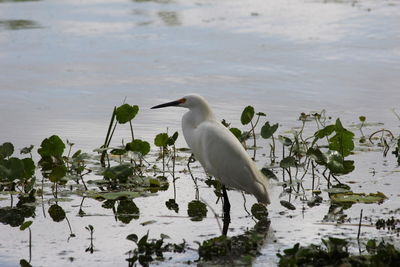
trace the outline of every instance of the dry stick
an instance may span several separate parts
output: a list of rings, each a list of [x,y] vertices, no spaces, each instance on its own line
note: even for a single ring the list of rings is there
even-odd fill
[[[360,216],[359,224],[358,227],[359,225],[358,230],[357,239],[359,242],[360,233],[361,229],[361,225],[362,217],[363,209],[361,209]]]

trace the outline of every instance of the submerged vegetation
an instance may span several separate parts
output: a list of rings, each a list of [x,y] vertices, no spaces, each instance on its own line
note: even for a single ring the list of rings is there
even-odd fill
[[[28,218],[35,218],[36,207],[41,205],[45,215],[45,203],[49,205],[47,212],[54,222],[67,222],[71,238],[75,237],[68,219],[69,214],[64,211],[65,199],[73,195],[82,199],[77,216],[85,217],[84,202],[86,198],[96,199],[104,209],[111,210],[117,220],[126,225],[140,217],[140,206],[134,202],[139,197],[152,196],[173,186],[173,197],[165,201],[165,208],[178,213],[183,202],[178,201],[176,184],[182,175],[190,175],[193,181],[194,199],[187,203],[187,217],[196,224],[213,213],[219,225],[221,215],[211,209],[199,195],[198,177],[193,174],[190,166],[195,160],[186,148],[176,148],[178,133],[161,132],[154,137],[153,150],[149,142],[134,137],[133,121],[139,111],[138,105],[125,104],[114,108],[103,145],[94,151],[98,154],[90,154],[74,149],[74,144],[67,140],[66,145],[59,136],[54,135],[44,139],[37,150],[38,160],[33,145],[21,149],[18,157],[13,144],[6,142],[0,145],[0,190],[2,197],[2,206],[9,199],[9,205],[0,207],[0,222],[29,232],[29,261],[21,260],[25,266],[29,266],[31,259],[32,221]],[[324,112],[299,115],[300,127],[278,134],[279,123],[261,122],[267,115],[261,112],[256,113],[253,107],[247,105],[240,117],[240,122],[245,129],[241,130],[227,122],[223,122],[248,150],[255,160],[264,163],[262,170],[266,177],[282,187],[280,204],[288,210],[296,210],[296,204],[291,200],[299,198],[310,208],[326,203],[330,205],[329,214],[325,216],[323,222],[345,223],[347,219],[343,211],[357,203],[382,203],[389,197],[383,192],[354,192],[349,184],[344,183],[340,177],[355,171],[355,154],[364,149],[381,149],[384,157],[392,155],[400,165],[400,138],[387,129],[374,130],[371,134],[367,133],[365,116],[359,116],[360,124],[353,128],[360,132],[359,138],[338,119],[332,121]],[[392,244],[370,240],[366,244],[366,254],[353,255],[349,252],[350,242],[344,239],[330,237],[323,240],[323,245],[295,246],[278,254],[280,266],[317,266],[347,264],[362,266],[387,266],[399,261],[399,252]],[[209,261],[214,264],[249,264],[259,253],[269,229],[268,209],[262,204],[254,204],[248,214],[256,223],[253,228],[246,228],[243,233],[232,236],[222,235],[198,242],[198,263]],[[145,267],[155,260],[166,260],[165,253],[184,253],[189,247],[185,240],[178,244],[165,242],[169,237],[163,233],[159,239],[150,239],[149,232],[140,239],[134,232],[126,238],[134,243],[134,248],[129,248],[127,260],[129,267],[139,263]],[[129,125],[130,132],[129,141],[118,146],[111,146],[113,136],[117,126]],[[376,223],[377,229],[386,228],[399,233],[399,218],[393,216],[387,219],[379,219]],[[217,180],[209,178],[203,181],[205,186],[213,188],[217,202],[221,197],[221,185]],[[85,251],[94,253],[94,227],[90,224],[85,228],[90,234],[90,244]],[[256,151],[261,151],[261,142],[268,142],[265,153],[257,157]],[[154,221],[146,221],[143,226],[151,225]],[[328,199],[324,199],[322,192],[327,192]],[[14,198],[19,198],[15,205]],[[37,169],[42,175],[37,175]],[[230,225],[224,225],[225,230]]]

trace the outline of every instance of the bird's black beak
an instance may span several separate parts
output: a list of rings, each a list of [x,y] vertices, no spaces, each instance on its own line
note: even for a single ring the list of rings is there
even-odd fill
[[[178,106],[180,104],[184,103],[185,101],[184,97],[183,99],[178,99],[180,100],[173,101],[166,103],[158,105],[151,107],[151,109],[155,109],[171,106]]]

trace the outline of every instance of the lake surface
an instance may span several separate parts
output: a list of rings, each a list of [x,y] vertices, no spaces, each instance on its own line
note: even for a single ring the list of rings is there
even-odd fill
[[[297,120],[300,113],[326,110],[332,118],[340,117],[346,126],[357,122],[360,115],[366,116],[368,122],[381,123],[398,134],[400,123],[392,109],[400,113],[400,2],[395,0],[383,1],[306,1],[302,0],[198,1],[61,0],[57,1],[0,1],[0,143],[10,141],[18,148],[33,144],[38,147],[43,139],[54,134],[75,143],[76,148],[89,152],[103,144],[113,107],[125,102],[139,105],[140,111],[133,125],[136,136],[152,143],[155,135],[168,127],[169,131],[180,131],[180,119],[183,113],[181,109],[150,110],[151,106],[179,98],[188,93],[195,92],[207,98],[218,116],[239,127],[241,110],[248,105],[253,105],[257,111],[265,112],[269,121],[280,124],[280,130],[284,131],[300,124]],[[82,218],[75,216],[82,199],[76,198],[63,204],[69,215],[76,237],[67,241],[69,231],[66,224],[50,222],[38,208],[33,226],[33,266],[64,265],[74,259],[70,266],[93,266],[126,265],[124,253],[133,245],[124,238],[132,232],[146,233],[148,228],[139,224],[151,220],[158,220],[149,226],[154,237],[166,232],[174,242],[189,241],[195,249],[194,240],[200,241],[219,234],[218,226],[210,212],[205,222],[191,223],[183,207],[178,218],[164,207],[164,202],[172,196],[170,191],[136,201],[141,211],[140,219],[126,225],[115,221],[114,216],[93,199],[84,200],[92,215]],[[276,201],[269,207],[272,229],[256,265],[275,264],[277,250],[300,242],[318,242],[323,234],[355,234],[354,227],[320,226],[316,224],[327,211],[329,205],[322,205],[302,213],[301,208],[290,214]],[[390,209],[399,204],[398,175],[391,172],[396,165],[393,158],[383,159],[380,152],[371,152],[362,157],[353,173],[344,179],[349,181],[362,179],[360,192],[382,191],[391,198],[378,208]],[[18,266],[19,259],[27,257],[27,233],[6,225],[0,225],[3,240],[0,245],[0,266]],[[253,225],[242,209],[233,209],[232,233],[236,234]],[[178,189],[184,207],[194,196],[193,185],[179,180]],[[92,254],[85,253],[88,234],[84,227],[89,224],[95,226],[95,246],[98,251]],[[361,208],[371,217],[378,205],[355,205],[349,212],[349,218],[358,216]],[[182,265],[186,260],[196,260],[196,250],[174,256],[174,265]],[[218,210],[212,190],[204,187],[200,196]],[[117,144],[130,136],[129,127],[118,129],[113,141]],[[232,206],[244,206],[241,193],[232,192]],[[280,188],[275,187],[272,199],[279,200]],[[370,235],[383,234],[371,227]],[[178,140],[179,146],[186,146],[181,135]],[[371,163],[378,177],[371,177]],[[255,200],[248,195],[248,206]],[[9,201],[1,200],[2,206],[8,205]],[[198,175],[204,178],[205,174],[199,170]]]

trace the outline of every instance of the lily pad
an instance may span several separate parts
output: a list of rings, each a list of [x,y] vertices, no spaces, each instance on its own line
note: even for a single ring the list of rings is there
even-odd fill
[[[188,214],[192,221],[200,221],[205,217],[207,216],[207,208],[206,204],[202,202],[197,200],[192,200],[188,205],[188,211],[187,209]]]
[[[94,192],[90,192],[87,196],[96,199],[116,200],[123,199],[130,199],[138,197],[140,197],[143,193],[138,192],[126,191],[121,191],[117,192],[97,192],[99,193]]]
[[[278,128],[278,124],[270,125],[267,121],[261,129],[261,134],[262,138],[267,139],[273,136],[273,135],[276,131]]]
[[[117,121],[121,124],[124,124],[132,120],[137,114],[139,110],[139,107],[136,105],[131,106],[128,104],[124,104],[122,105],[116,109],[116,117]]]
[[[12,143],[8,142],[1,144],[0,147],[0,159],[8,157],[12,155],[14,151],[14,147]]]
[[[346,192],[348,193],[346,193],[330,194],[330,198],[333,202],[340,203],[363,203],[367,204],[374,203],[382,203],[387,197],[381,192],[367,194],[363,193]]]
[[[253,107],[251,106],[246,106],[241,115],[241,122],[243,125],[247,125],[253,119],[255,112]]]
[[[295,210],[296,209],[294,205],[291,203],[287,201],[283,200],[282,201],[281,199],[280,204],[288,209],[293,210]]]

